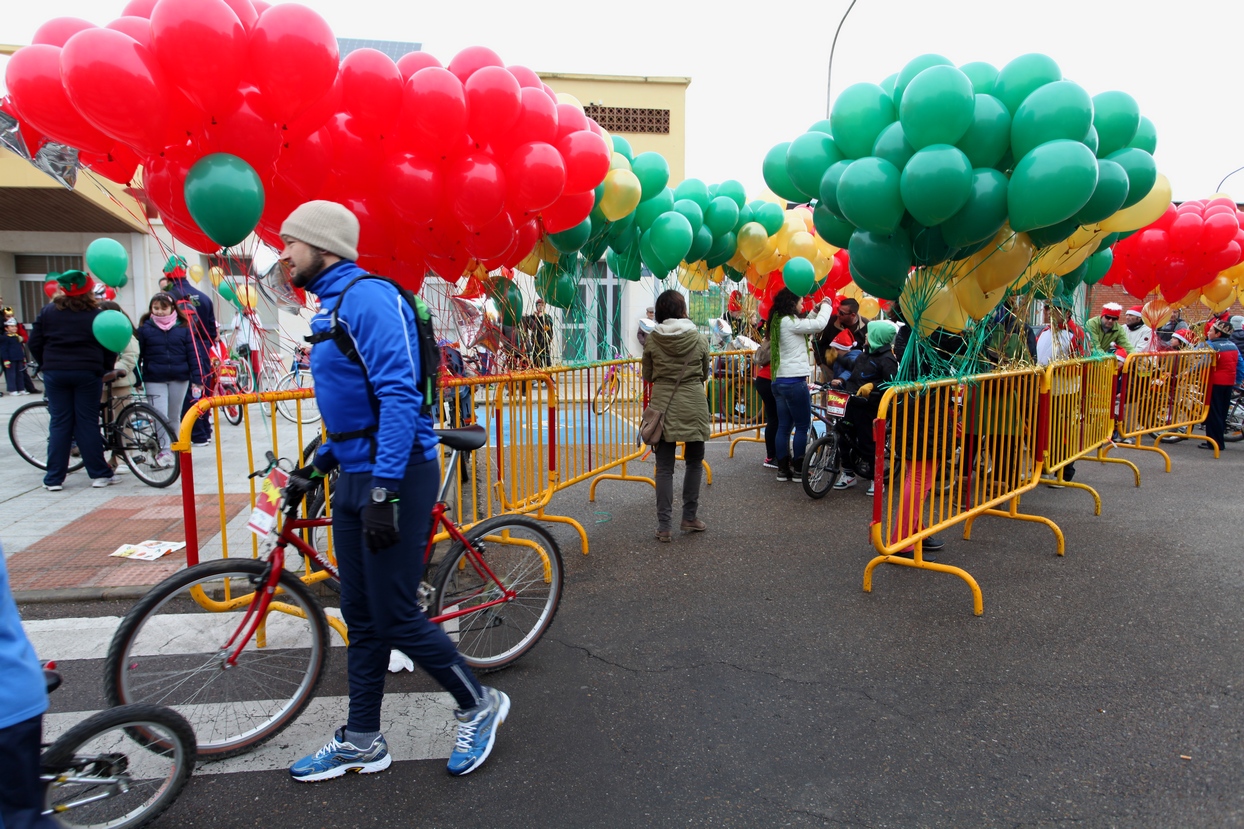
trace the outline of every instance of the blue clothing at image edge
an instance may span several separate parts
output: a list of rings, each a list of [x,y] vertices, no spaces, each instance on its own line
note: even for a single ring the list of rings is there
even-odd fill
[[[435,459],[437,442],[430,416],[423,415],[418,334],[413,310],[393,286],[375,279],[360,281],[350,289],[338,314],[338,324],[350,335],[366,369],[345,357],[333,341],[320,342],[311,351],[311,370],[315,379],[318,406],[328,432],[345,434],[378,425],[375,440],[375,463],[371,461],[372,443],[367,437],[325,442],[317,459],[321,467],[332,465],[318,459],[336,460],[345,472],[373,474],[373,486],[397,490],[409,462]],[[368,273],[351,261],[340,261],[322,272],[306,287],[319,297],[321,310],[311,319],[312,334],[328,331],[343,290],[355,279]],[[380,412],[375,412],[365,377],[369,378]]]
[[[23,629],[17,607],[11,592],[2,548],[0,548],[0,730],[44,713],[49,705],[40,662]]]

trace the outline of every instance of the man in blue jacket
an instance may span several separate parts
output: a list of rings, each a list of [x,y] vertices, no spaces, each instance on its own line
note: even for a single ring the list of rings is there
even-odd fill
[[[431,512],[438,491],[439,469],[433,421],[424,411],[418,334],[414,311],[394,286],[380,279],[364,279],[343,291],[366,272],[356,265],[359,223],[353,213],[338,203],[316,200],[299,206],[282,224],[283,258],[291,267],[293,284],[317,294],[322,310],[312,318],[311,368],[316,380],[316,398],[328,434],[312,465],[296,471],[290,482],[291,495],[311,489],[312,479],[340,466],[341,473],[333,494],[334,541],[341,578],[341,612],[351,634],[347,655],[350,701],[348,721],[321,750],[296,762],[289,771],[295,779],[308,782],[333,778],[351,771],[370,773],[386,769],[392,762],[380,729],[380,710],[390,650],[402,651],[439,682],[457,701],[458,736],[447,768],[452,775],[465,775],[484,762],[492,748],[496,728],[507,716],[511,702],[506,694],[480,684],[444,632],[429,621],[417,602]],[[358,362],[345,355],[332,338],[317,338],[330,330],[334,313],[356,349]]]
[[[209,352],[217,337],[217,324],[214,312],[214,304],[208,295],[194,287],[187,278],[187,264],[185,258],[174,254],[167,261],[163,271],[168,279],[167,291],[177,302],[179,309],[185,312],[190,323],[190,329],[199,365],[199,373],[206,378],[210,372]],[[192,442],[196,447],[209,445],[212,433],[210,417],[205,415],[198,418],[192,430]],[[183,416],[197,400],[191,387],[188,391],[182,407]]]

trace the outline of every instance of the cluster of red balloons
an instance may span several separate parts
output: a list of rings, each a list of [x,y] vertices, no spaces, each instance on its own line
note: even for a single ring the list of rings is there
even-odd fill
[[[131,0],[120,17],[103,28],[73,17],[51,20],[7,64],[8,108],[27,129],[79,149],[83,165],[120,183],[130,183],[141,163],[145,193],[177,240],[208,253],[218,248],[192,220],[182,189],[188,171],[202,156],[224,152],[240,157],[255,169],[265,189],[265,206],[256,231],[267,244],[280,247],[279,228],[293,207],[312,198],[342,202],[360,218],[360,265],[402,280],[416,290],[427,268],[452,281],[478,262],[490,269],[518,264],[545,234],[563,231],[582,222],[594,207],[594,190],[609,170],[611,154],[602,129],[576,106],[564,102],[527,67],[505,65],[496,53],[483,47],[467,47],[444,66],[430,54],[415,51],[395,62],[379,50],[358,49],[341,61],[332,28],[313,10],[290,2],[272,6],[262,0]]]
[[[1130,295],[1142,299],[1158,289],[1168,302],[1175,302],[1211,282],[1220,272],[1244,261],[1244,215],[1230,198],[1219,197],[1209,200],[1196,200],[1170,206],[1158,220],[1115,244],[1113,264],[1104,281],[1108,284],[1121,284]]]
[[[813,290],[803,298],[803,308],[810,308],[825,299],[832,299],[836,307],[839,300],[838,294],[851,280],[849,252],[845,249],[840,249],[833,256],[830,270],[824,279],[819,282]],[[767,320],[774,298],[785,286],[782,270],[774,270],[759,287],[749,280],[749,291],[758,298],[758,312],[761,318]]]

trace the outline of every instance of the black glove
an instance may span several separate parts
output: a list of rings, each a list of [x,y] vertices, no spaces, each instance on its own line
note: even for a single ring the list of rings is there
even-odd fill
[[[378,502],[374,500],[362,510],[362,521],[365,537],[369,548],[374,553],[395,545],[400,539],[398,526],[399,516],[399,498],[397,492],[376,489],[373,493],[383,493],[384,500]]]
[[[323,484],[323,475],[312,463],[291,472],[285,489],[287,502],[293,504],[297,504],[308,494],[314,491]]]

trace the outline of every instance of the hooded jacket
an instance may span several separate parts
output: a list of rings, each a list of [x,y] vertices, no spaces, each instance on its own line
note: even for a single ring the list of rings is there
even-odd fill
[[[805,318],[790,316],[782,318],[778,326],[778,359],[771,362],[771,369],[775,369],[774,380],[781,378],[807,378],[812,371],[812,367],[808,359],[808,335],[819,333],[826,328],[832,311],[829,302],[819,304],[816,316]]]
[[[649,404],[664,410],[662,439],[668,442],[706,441],[710,436],[710,419],[707,399],[703,385],[709,374],[709,350],[707,341],[690,319],[668,319],[654,327],[645,344],[641,362],[643,380],[653,384]]]
[[[1215,361],[1211,369],[1210,384],[1214,386],[1233,386],[1244,380],[1244,363],[1241,363],[1241,355],[1238,348],[1228,336],[1207,340],[1205,346],[1212,349],[1216,352]]]

